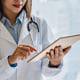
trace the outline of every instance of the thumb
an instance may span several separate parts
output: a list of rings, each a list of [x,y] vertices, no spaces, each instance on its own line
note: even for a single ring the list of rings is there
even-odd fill
[[[71,48],[71,46],[68,47],[63,49],[64,55],[66,55],[69,51]]]

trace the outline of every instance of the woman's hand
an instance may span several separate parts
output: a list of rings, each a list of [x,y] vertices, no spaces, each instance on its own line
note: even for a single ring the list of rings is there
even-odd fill
[[[47,52],[47,55],[51,65],[53,66],[57,66],[61,64],[61,60],[62,61],[65,54],[68,53],[69,49],[70,51],[71,46],[68,47],[64,49],[63,50],[61,46],[56,46],[55,48],[50,50],[50,52]]]
[[[9,58],[8,60],[9,64],[19,63],[17,62],[20,60],[28,59],[26,58],[34,51],[36,51],[36,49],[30,46],[24,45],[19,45],[14,52]]]

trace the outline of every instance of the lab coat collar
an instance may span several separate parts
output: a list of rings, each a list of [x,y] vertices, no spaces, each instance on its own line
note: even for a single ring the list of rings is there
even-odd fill
[[[15,41],[12,36],[6,28],[4,24],[0,21],[0,38],[2,38],[12,43],[17,45]],[[27,29],[27,23],[25,23],[29,21],[30,20],[26,19],[28,21],[23,20],[25,21],[23,22],[21,31],[18,44],[22,43],[21,42],[29,33]]]
[[[2,38],[11,42],[15,44],[16,44],[16,43],[12,36],[6,28],[4,24],[0,21],[0,38]]]
[[[4,24],[0,21],[0,37],[6,40],[11,42],[12,43],[17,45],[15,41],[12,36],[6,28]],[[22,43],[22,42],[29,34],[33,34],[27,30],[27,25],[30,20],[27,18],[25,19],[24,20],[22,26],[22,28],[20,34],[18,45]],[[32,40],[34,40],[33,37]],[[36,30],[38,29],[34,29]],[[37,32],[38,31],[36,31],[36,32]]]

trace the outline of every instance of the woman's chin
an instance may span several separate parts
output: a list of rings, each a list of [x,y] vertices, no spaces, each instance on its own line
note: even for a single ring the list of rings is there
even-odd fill
[[[12,12],[15,13],[19,13],[21,11],[22,7],[18,7],[20,8],[16,8],[12,9]]]
[[[18,10],[15,10],[12,12],[17,14],[22,10],[20,9],[16,9]]]

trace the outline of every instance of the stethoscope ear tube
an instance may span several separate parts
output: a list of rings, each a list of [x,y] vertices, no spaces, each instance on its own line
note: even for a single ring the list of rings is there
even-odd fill
[[[31,19],[28,23],[27,26],[27,28],[30,33],[30,24],[34,23],[32,24],[36,25],[36,27],[39,33],[39,27],[37,23],[38,22],[33,21],[32,16]]]

